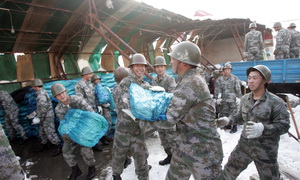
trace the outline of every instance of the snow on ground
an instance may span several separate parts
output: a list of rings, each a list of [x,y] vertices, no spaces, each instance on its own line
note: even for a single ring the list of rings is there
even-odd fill
[[[299,177],[300,173],[300,161],[299,157],[300,151],[300,143],[298,142],[287,134],[281,136],[279,149],[278,160],[281,168],[289,171],[295,174]],[[158,165],[158,161],[164,159],[166,156],[162,147],[160,144],[160,140],[158,136],[154,137],[148,138],[147,143],[149,154],[148,162],[152,167],[149,174],[150,176],[150,180],[158,180],[165,179],[165,176],[170,165],[162,166]],[[218,129],[222,140],[224,157],[222,165],[224,166],[227,162],[229,155],[236,145],[240,137],[240,134],[242,130],[242,126],[238,126],[238,132],[231,135],[227,129],[226,131]],[[247,180],[252,175],[258,173],[253,162],[238,176],[237,180]],[[132,164],[126,168],[121,176],[123,180],[137,180],[134,170],[134,166],[132,162]],[[300,105],[296,106],[298,107],[293,108],[295,118],[297,122],[298,128],[300,123]],[[289,131],[297,137],[296,131],[293,122],[290,117],[291,123],[291,127]],[[299,100],[299,98],[289,97],[290,101]],[[107,178],[107,180],[111,179],[111,169],[109,169],[110,173]],[[285,180],[287,180],[290,178],[284,177]],[[189,180],[193,180],[192,176]]]

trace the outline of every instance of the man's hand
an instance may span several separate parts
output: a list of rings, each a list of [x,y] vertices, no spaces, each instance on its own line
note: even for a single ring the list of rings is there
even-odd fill
[[[230,121],[228,117],[222,117],[217,119],[216,118],[215,122],[218,128],[219,127],[223,127],[228,125]]]
[[[256,138],[261,136],[263,132],[264,128],[264,125],[262,123],[248,122],[247,123],[245,130],[245,134],[248,139]]]
[[[153,87],[149,88],[150,90],[160,92],[165,92],[165,89],[163,87],[159,86],[151,86]]]
[[[66,142],[72,142],[72,141],[67,134],[64,134],[62,137],[63,141]]]

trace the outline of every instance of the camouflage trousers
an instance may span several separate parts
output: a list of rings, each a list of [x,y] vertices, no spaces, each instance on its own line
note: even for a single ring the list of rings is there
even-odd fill
[[[222,171],[222,165],[221,167],[223,157],[223,153],[221,143],[220,144],[220,149],[214,147],[214,149],[203,149],[203,145],[203,144],[184,144],[180,143],[182,144],[175,146],[170,166],[166,176],[166,180],[189,180],[192,174],[195,180],[214,180],[218,179]],[[210,145],[204,145],[205,147]]]
[[[55,129],[54,119],[53,115],[52,117],[47,117],[43,119],[41,117],[39,133],[41,139],[41,143],[44,144],[46,144],[48,139],[49,139],[51,143],[55,145],[59,145],[61,142],[61,141]]]
[[[222,175],[222,179],[227,180],[235,180],[242,171],[247,168],[248,165],[253,161],[254,161],[256,167],[261,180],[279,180],[280,178],[279,167],[277,162],[278,142],[274,142],[274,140],[260,139],[254,139],[248,140],[242,136],[238,144],[233,151],[230,156],[227,163],[224,168]]]
[[[279,51],[278,49],[278,52],[276,56],[275,55],[275,59],[288,59],[289,57],[289,47],[283,46],[285,47],[281,47]]]
[[[109,127],[108,128],[107,135],[109,133],[112,125],[112,120],[110,112],[110,109],[106,107],[103,107],[102,105],[103,113],[103,117],[107,120]]]
[[[236,102],[229,102],[221,101],[219,113],[219,115],[217,116],[222,117],[229,117],[231,115],[235,114],[237,111],[237,107]]]
[[[22,180],[26,177],[24,175],[21,167],[19,161],[16,156],[10,145],[8,140],[2,128],[1,123],[0,125],[0,153],[1,151],[0,160],[0,171],[1,177],[0,179],[9,180]]]
[[[64,143],[62,151],[63,152],[63,156],[68,165],[71,167],[72,167],[79,163],[77,163],[77,159],[76,155],[79,154],[75,152],[79,147],[80,153],[81,155],[86,165],[87,164],[89,166],[93,166],[95,165],[95,161],[94,154],[92,148],[88,147],[82,146],[76,143],[71,140],[67,139],[64,136],[63,139]]]
[[[172,150],[175,145],[175,134],[176,132],[172,129],[158,129],[159,136],[161,141],[161,145],[163,146],[164,150],[167,155],[172,155]]]
[[[149,178],[149,169],[147,159],[149,155],[148,150],[146,146],[145,140],[145,136],[144,134],[134,135],[127,133],[121,132],[117,130],[115,133],[114,144],[113,142],[112,159],[112,165],[113,175],[118,175],[122,174],[124,167],[124,163],[130,151],[132,155],[134,160],[135,168],[135,172],[137,175],[139,180],[148,180]]]
[[[11,140],[15,138],[16,138],[15,129],[19,134],[20,132],[20,136],[24,139],[28,139],[27,138],[26,134],[21,124],[19,123],[18,116],[19,111],[18,110],[14,112],[11,112],[11,114],[6,114],[5,117],[5,129],[10,139]]]
[[[254,61],[263,60],[263,58],[262,51],[260,49],[256,48],[250,48],[247,53],[247,61]]]
[[[299,58],[300,56],[300,48],[298,47],[294,47],[296,48],[291,48],[289,54],[290,57],[288,58]]]

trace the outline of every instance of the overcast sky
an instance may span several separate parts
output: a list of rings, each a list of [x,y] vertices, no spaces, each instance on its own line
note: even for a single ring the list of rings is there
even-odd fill
[[[278,21],[282,22],[283,26],[286,28],[291,22],[295,22],[300,25],[300,15],[299,11],[300,7],[300,1],[298,0],[273,1],[267,0],[253,0],[249,1],[233,0],[205,0],[207,1],[199,0],[187,0],[181,1],[159,0],[141,0],[146,3],[160,9],[162,8],[178,14],[181,14],[189,18],[194,19],[208,19],[206,18],[215,19],[238,18],[248,18],[252,21],[256,21],[257,23],[266,25],[267,27],[272,28],[274,22]],[[195,11],[202,10],[213,15],[200,18],[198,17],[194,17]]]

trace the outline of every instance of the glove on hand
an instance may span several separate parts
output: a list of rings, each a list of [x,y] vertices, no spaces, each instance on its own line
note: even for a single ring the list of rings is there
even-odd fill
[[[101,106],[97,106],[98,113],[101,114],[102,114],[103,110]]]
[[[165,92],[165,89],[163,87],[159,86],[151,86],[153,87],[149,88],[150,90],[160,92]]]
[[[219,127],[223,127],[228,125],[230,121],[228,117],[222,117],[217,119],[216,118],[215,122],[218,128]]]
[[[38,124],[40,123],[40,119],[36,117],[34,117],[34,120],[33,118],[32,123],[33,125]]]
[[[110,106],[110,104],[108,103],[104,104],[102,104],[103,107],[107,107],[106,108]]]
[[[264,129],[264,125],[262,123],[248,122],[247,123],[245,130],[245,134],[248,139],[256,138],[262,135]]]
[[[28,115],[26,116],[30,119],[31,119],[35,118],[37,114],[36,111],[34,111]]]

